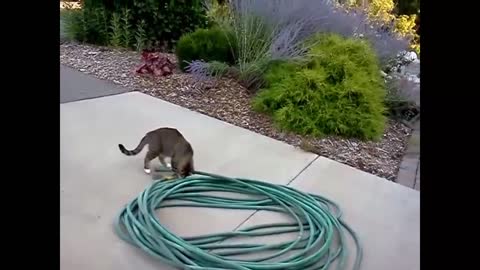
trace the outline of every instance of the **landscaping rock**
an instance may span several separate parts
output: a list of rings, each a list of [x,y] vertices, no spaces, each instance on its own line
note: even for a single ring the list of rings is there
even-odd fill
[[[407,52],[404,57],[406,61],[412,62],[413,61],[417,60],[418,58],[416,53],[412,51],[411,52]]]

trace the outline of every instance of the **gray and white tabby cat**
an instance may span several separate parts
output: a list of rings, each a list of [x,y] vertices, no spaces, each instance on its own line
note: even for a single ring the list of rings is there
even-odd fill
[[[157,157],[163,166],[167,167],[171,167],[174,173],[183,178],[192,174],[194,170],[193,159],[193,149],[191,145],[177,129],[164,127],[149,132],[142,138],[138,146],[133,150],[128,150],[121,144],[117,145],[122,153],[128,156],[136,155],[140,153],[144,147],[148,144],[148,151],[145,156],[144,161],[144,170],[147,174],[151,174],[150,162]],[[165,158],[171,158],[171,166],[165,162]]]

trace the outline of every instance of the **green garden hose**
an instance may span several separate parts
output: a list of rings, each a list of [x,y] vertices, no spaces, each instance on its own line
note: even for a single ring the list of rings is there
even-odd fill
[[[351,269],[358,270],[362,259],[362,251],[357,237],[354,231],[342,221],[340,208],[333,202],[321,196],[302,192],[287,186],[272,184],[256,180],[233,178],[197,171],[194,175],[181,179],[155,181],[121,211],[116,220],[115,231],[119,237],[165,263],[179,269],[205,270],[224,269],[254,270],[285,269],[292,270],[329,269],[336,260],[336,269],[347,269],[347,259],[350,254],[346,244],[346,236],[352,237],[355,243],[354,262]],[[190,237],[179,237],[162,226],[155,214],[156,209],[170,207],[188,207],[264,210],[289,214],[296,222],[290,223],[264,224],[234,231]],[[272,244],[229,244],[226,240],[236,237],[250,237],[281,234],[299,232],[295,240]],[[254,199],[242,199],[210,193],[214,191],[224,194],[235,193],[258,196]],[[249,260],[232,257],[236,255],[259,254],[266,251],[272,253]]]

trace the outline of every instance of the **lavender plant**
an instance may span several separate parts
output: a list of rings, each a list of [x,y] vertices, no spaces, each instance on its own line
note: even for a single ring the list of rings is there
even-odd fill
[[[399,77],[393,76],[386,80],[387,85],[387,89],[385,102],[389,110],[390,117],[398,119],[402,121],[407,124],[411,124],[419,117],[420,111],[420,105],[419,101],[420,89],[418,85],[404,77]]]
[[[368,21],[366,14],[359,10],[344,10],[333,0],[229,0],[228,5],[230,11],[228,17],[223,16],[216,23],[226,29],[230,29],[234,33],[233,37],[229,42],[237,47],[235,57],[237,66],[244,85],[248,87],[256,87],[261,86],[261,77],[272,60],[299,60],[305,57],[309,48],[315,44],[304,42],[317,33],[335,33],[347,37],[354,37],[366,39],[370,41],[380,61],[381,65],[385,65],[389,59],[408,47],[408,40],[403,39],[390,32],[387,27]],[[212,6],[211,0],[205,0],[207,9]]]
[[[195,60],[190,62],[186,70],[187,72],[192,74],[199,80],[207,80],[211,78],[218,78],[223,76],[227,74],[230,68],[227,63],[223,63],[218,61],[206,62],[202,60]]]

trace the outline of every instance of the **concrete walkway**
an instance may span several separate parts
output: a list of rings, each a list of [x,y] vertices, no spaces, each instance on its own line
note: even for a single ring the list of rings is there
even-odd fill
[[[128,157],[121,154],[116,145],[121,142],[129,148],[134,147],[146,131],[162,126],[176,127],[190,140],[195,150],[196,169],[237,177],[256,178],[279,184],[287,184],[302,190],[326,196],[339,203],[344,211],[344,219],[359,234],[364,251],[364,261],[362,269],[375,270],[420,270],[419,225],[420,214],[419,192],[316,155],[304,152],[289,145],[146,95],[134,92],[61,104],[61,268],[71,270],[171,269],[154,260],[119,239],[113,232],[112,222],[119,211],[151,182],[151,178],[143,173],[142,156]],[[159,212],[159,217],[169,229],[182,236],[232,230],[239,227],[287,218],[263,212],[220,210],[193,208],[178,209],[168,208]],[[92,87],[97,87],[89,77],[76,76],[77,84]],[[108,89],[113,93],[122,92],[117,89]],[[279,239],[267,239],[275,242]]]

